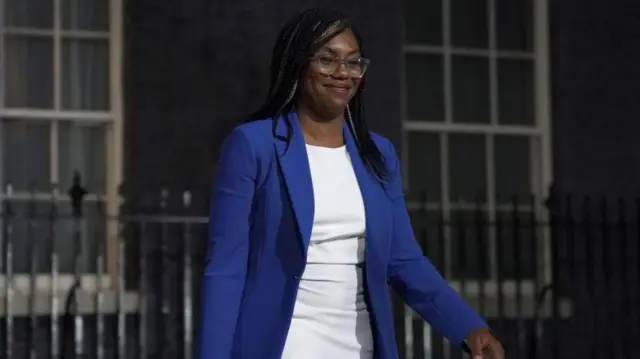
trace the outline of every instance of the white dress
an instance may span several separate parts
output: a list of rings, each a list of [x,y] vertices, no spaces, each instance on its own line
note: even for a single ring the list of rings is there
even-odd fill
[[[331,148],[306,145],[312,178],[315,207],[313,228],[308,251],[306,267],[301,279],[294,309],[293,317],[281,359],[373,359],[373,341],[369,313],[364,299],[363,272],[365,237],[365,210],[359,186],[346,147]]]

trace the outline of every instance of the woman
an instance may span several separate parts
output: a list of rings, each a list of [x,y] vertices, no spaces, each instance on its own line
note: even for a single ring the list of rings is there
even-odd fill
[[[398,159],[389,140],[368,131],[362,112],[363,79],[369,64],[362,51],[362,44],[346,17],[333,10],[312,9],[302,13],[285,25],[274,48],[268,101],[247,122],[234,129],[224,142],[212,199],[210,223],[210,242],[204,279],[199,359],[396,359],[397,354],[388,283],[435,329],[452,341],[469,346],[474,355],[481,357],[484,351],[496,359],[503,359],[502,345],[491,335],[485,323],[446,283],[422,252],[414,238],[403,196]]]

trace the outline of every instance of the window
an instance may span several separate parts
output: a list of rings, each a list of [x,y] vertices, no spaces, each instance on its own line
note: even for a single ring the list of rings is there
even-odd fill
[[[428,223],[445,222],[440,236],[434,228],[425,228],[427,254],[432,257],[443,256],[434,260],[448,279],[456,286],[466,285],[466,292],[494,288],[499,280],[513,286],[515,262],[517,257],[520,264],[519,282],[526,278],[531,291],[535,279],[548,274],[539,272],[539,264],[545,260],[546,250],[533,246],[530,237],[538,236],[536,244],[545,235],[537,233],[515,235],[507,229],[513,222],[528,223],[537,215],[551,179],[550,129],[546,1],[518,0],[405,0],[405,32],[404,141],[403,156],[408,202],[417,232]],[[513,243],[529,237],[526,243]],[[515,195],[520,199],[515,206]]]
[[[4,229],[11,223],[11,232],[0,234],[3,245],[11,244],[14,254],[10,265],[5,258],[0,260],[3,275],[12,272],[11,280],[23,280],[33,269],[42,278],[53,272],[69,277],[76,272],[75,258],[80,258],[82,274],[96,273],[98,247],[103,254],[115,245],[116,233],[112,224],[104,223],[104,213],[114,215],[118,205],[117,187],[122,178],[122,101],[121,97],[122,0],[5,0],[0,3],[0,204]],[[86,191],[85,220],[73,221],[71,200],[67,194],[77,172]],[[50,219],[53,210],[59,220],[52,228]],[[75,249],[77,242],[82,244],[81,256]],[[115,258],[107,258],[107,263],[115,263]],[[9,220],[7,208],[12,212]],[[59,280],[69,285],[71,281]],[[57,269],[51,266],[57,261]]]

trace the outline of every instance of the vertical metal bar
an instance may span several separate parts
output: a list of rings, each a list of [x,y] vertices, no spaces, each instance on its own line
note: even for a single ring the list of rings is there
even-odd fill
[[[30,359],[36,359],[38,341],[34,339],[34,333],[36,333],[38,329],[38,319],[36,309],[36,300],[37,290],[36,285],[37,275],[38,255],[39,247],[37,243],[38,239],[34,236],[35,228],[35,222],[38,220],[36,210],[35,193],[32,191],[32,197],[29,201],[27,231],[27,237],[26,239],[29,247],[30,259],[29,298],[28,296],[29,306],[29,316],[30,318],[27,336],[27,344]]]
[[[437,232],[438,248],[437,257],[441,263],[442,273],[445,278],[451,277],[451,269],[449,251],[448,247],[450,242],[449,239],[451,230],[450,227],[450,223],[445,216],[445,212],[444,208],[440,208],[438,215]],[[447,357],[450,352],[448,343],[444,340],[436,341],[432,340],[432,341],[438,349],[440,356]]]
[[[560,253],[559,238],[553,236],[550,238],[551,244],[550,248],[551,254],[551,301],[552,331],[552,343],[551,352],[553,358],[560,358],[559,346],[560,340],[560,324],[561,326],[559,307],[559,293],[561,289],[561,284],[559,279],[560,267]]]
[[[485,235],[485,230],[490,233],[493,233],[491,226],[486,225],[492,221],[487,219],[489,217],[484,213],[482,199],[478,196],[475,202],[474,219],[476,231],[476,242],[478,246],[483,246],[487,243],[487,239]],[[478,309],[482,316],[485,314],[486,298],[486,293],[487,287],[485,278],[482,278],[478,284]],[[481,251],[476,251],[475,262],[478,263],[486,263],[487,259],[483,256]],[[491,277],[491,269],[489,274]]]
[[[545,232],[544,223],[539,223],[538,220],[537,202],[538,198],[536,195],[532,195],[529,202],[531,210],[529,218],[531,225],[531,231],[528,240],[528,249],[530,249],[535,256],[534,271],[534,286],[533,288],[536,300],[535,304],[537,304],[538,289],[542,287],[540,283],[540,278],[537,271],[539,258],[537,255],[538,234],[544,232]],[[530,327],[530,332],[528,333],[524,332],[520,339],[523,347],[523,356],[526,358],[536,358],[537,342],[537,324],[535,319]],[[549,227],[553,228],[554,218],[556,212],[551,211],[549,218]],[[534,319],[537,317],[537,305],[534,308]],[[523,335],[529,334],[529,341],[525,341],[527,338]]]
[[[125,268],[125,252],[126,248],[123,233],[123,223],[118,220],[118,265],[117,271],[118,275],[117,292],[117,308],[118,314],[117,319],[118,327],[117,331],[118,335],[118,359],[126,359],[126,336],[126,315],[124,306],[125,304],[125,297],[126,291],[124,274]]]
[[[423,319],[412,311],[410,311],[408,331],[407,339],[411,338],[412,343],[408,343],[407,350],[411,352],[410,357],[414,359],[425,359],[425,353],[428,349],[424,342],[425,326]],[[428,214],[427,209],[428,199],[425,191],[420,192],[420,206],[419,217],[421,226],[420,226],[418,231],[414,231],[420,236],[417,239],[424,251],[428,253],[428,234],[427,232],[428,224],[424,223],[428,220]]]
[[[97,271],[95,300],[96,316],[96,359],[104,359],[105,355],[104,340],[105,340],[104,317],[104,287],[103,279],[105,272],[105,242],[101,241],[97,241],[96,266],[96,273]],[[103,211],[103,207],[99,206],[100,209],[95,219],[96,222],[101,222],[103,219],[105,224],[110,220]],[[96,233],[98,238],[101,238],[100,234]],[[99,225],[98,228],[102,228]]]
[[[587,329],[590,333],[596,328],[597,322],[597,318],[601,314],[595,301],[596,289],[595,275],[596,271],[596,263],[594,250],[595,246],[593,234],[591,199],[587,196],[584,200],[582,206],[584,230],[586,259],[585,263],[586,265],[586,278],[587,296],[589,308],[593,311],[592,315],[589,319]],[[588,351],[588,359],[596,359],[596,343],[589,342],[587,343]]]
[[[5,288],[8,284],[4,270],[4,264],[6,238],[8,237],[8,227],[11,223],[12,211],[10,207],[10,203],[6,197],[6,193],[0,191],[1,196],[0,197],[0,264],[0,270],[2,270],[2,282]],[[4,338],[0,338],[0,355],[6,355],[6,335]],[[6,317],[6,312],[3,307],[4,313]],[[0,296],[5,296],[3,292]],[[11,185],[8,184],[7,187]]]
[[[566,223],[564,223],[564,229],[563,231],[566,237],[568,272],[569,278],[577,278],[579,270],[576,267],[578,263],[576,257],[577,253],[576,242],[576,235],[577,227],[575,217],[575,212],[573,203],[574,201],[573,197],[569,196],[566,199],[566,209],[565,213]],[[570,281],[570,288],[571,296],[575,298],[584,296],[580,283],[575,283],[578,281]],[[582,326],[582,331],[584,331],[586,326]],[[561,213],[559,209],[558,213]]]
[[[15,334],[14,317],[14,298],[15,292],[14,287],[13,256],[13,225],[10,225],[6,241],[6,257],[5,261],[6,269],[6,283],[5,292],[6,309],[5,311],[6,321],[7,351],[7,359],[13,359],[14,357]],[[11,196],[12,192],[7,195]]]
[[[495,222],[496,234],[495,240],[496,244],[495,248],[496,264],[497,269],[495,273],[497,302],[498,332],[500,335],[504,335],[505,331],[505,313],[504,309],[505,303],[505,290],[503,274],[504,266],[504,256],[503,247],[505,239],[504,238],[504,220],[503,216],[496,216]],[[511,210],[515,212],[515,209]]]
[[[631,358],[632,338],[631,334],[633,330],[632,319],[634,315],[634,310],[632,305],[631,296],[634,284],[630,281],[629,270],[629,256],[631,252],[629,244],[629,227],[627,221],[627,217],[629,214],[624,198],[618,198],[617,204],[619,220],[618,225],[619,241],[617,255],[619,259],[621,282],[620,288],[622,293],[619,306],[615,306],[620,309],[619,313],[627,310],[631,311],[630,315],[622,321],[626,324],[622,330],[622,335],[620,349],[621,349],[620,358]]]
[[[193,318],[193,306],[192,289],[193,285],[192,281],[193,273],[192,271],[191,244],[192,239],[191,234],[191,226],[189,223],[185,223],[184,234],[184,249],[183,290],[183,319],[184,323],[183,354],[183,359],[193,359],[193,347],[194,343],[193,336],[194,331]],[[191,204],[191,192],[187,191],[183,193],[183,206],[188,214]]]
[[[523,322],[524,314],[522,310],[522,300],[523,302],[522,290],[523,278],[521,265],[522,261],[520,243],[524,238],[522,229],[523,225],[520,218],[521,212],[520,208],[521,206],[519,197],[515,194],[512,199],[513,212],[511,218],[513,247],[512,255],[515,266],[514,267],[513,277],[515,294],[514,299],[515,308],[514,312],[517,319],[517,332],[518,344],[520,344],[521,335],[523,334]],[[515,349],[515,353],[514,357],[519,358],[523,346],[519,345]]]
[[[139,313],[140,317],[139,334],[139,353],[140,359],[148,359],[148,353],[147,345],[148,341],[148,328],[149,324],[148,319],[148,299],[147,297],[149,292],[148,285],[148,255],[149,255],[146,244],[147,236],[147,227],[145,221],[140,221],[140,254],[139,291]]]
[[[161,266],[160,282],[161,304],[161,324],[159,325],[161,354],[163,358],[172,357],[170,351],[173,349],[170,344],[172,340],[170,332],[171,320],[171,305],[170,300],[171,290],[168,279],[170,278],[169,267],[168,225],[164,220],[161,225],[160,244],[160,258]],[[161,199],[160,206],[162,214],[166,214],[168,207],[169,191],[165,188],[161,190]]]
[[[440,269],[442,268],[440,259],[436,257],[431,257],[435,254],[438,247],[437,239],[437,234],[432,239],[431,235],[434,233],[428,230],[438,223],[432,223],[433,219],[430,215],[429,210],[429,198],[426,191],[423,191],[422,199],[421,203],[424,214],[421,221],[423,234],[424,252],[429,256],[436,268]],[[422,335],[420,339],[423,345],[422,349],[425,353],[424,357],[428,359],[434,358],[434,348],[432,338],[433,334],[430,325],[420,318],[422,329]]]
[[[605,307],[603,311],[603,323],[605,330],[603,334],[605,340],[601,344],[601,350],[614,358],[618,358],[617,351],[619,335],[616,335],[619,328],[622,324],[617,322],[613,308],[615,298],[619,296],[613,289],[612,281],[620,280],[620,276],[614,277],[612,269],[612,263],[611,259],[613,240],[610,232],[612,227],[610,222],[611,218],[606,198],[602,197],[600,201],[601,233],[601,260],[602,270],[601,272],[603,285],[601,289],[607,294],[599,296],[598,303],[603,303]]]
[[[5,316],[6,345],[5,350],[6,359],[13,359],[14,336],[13,309],[13,265],[12,260],[13,248],[13,223],[14,215],[11,201],[13,194],[13,187],[9,184],[6,188],[6,204],[5,208],[6,214],[4,228],[4,250],[3,257],[5,272],[5,306],[4,310]]]
[[[420,239],[423,250],[428,256],[432,252],[433,241],[430,237],[429,229],[431,226],[428,206],[430,198],[428,196],[426,190],[421,192],[421,211],[420,220],[421,230]],[[420,355],[417,357],[431,359],[433,356],[433,347],[431,339],[431,327],[419,316],[415,316],[419,326],[418,330],[414,332],[413,336],[416,341],[420,343],[419,350]],[[434,265],[439,268],[439,262],[435,260]]]
[[[635,249],[632,253],[635,257],[635,258],[640,258],[640,198],[635,198],[634,203],[636,227],[636,236],[635,240],[630,242],[635,244]],[[635,270],[636,280],[634,281],[633,292],[632,303],[640,303],[640,264],[637,259],[635,260]],[[636,333],[635,332],[634,338],[638,338],[640,333],[640,309],[638,305],[634,305],[633,308],[635,312],[632,318]],[[634,351],[632,357],[636,357],[640,356],[640,350],[637,345],[633,345]]]
[[[452,237],[456,242],[457,247],[456,260],[457,265],[451,275],[459,281],[460,293],[463,297],[468,298],[470,294],[468,283],[473,281],[472,273],[474,272],[476,268],[469,267],[471,262],[468,253],[468,249],[469,237],[468,233],[470,229],[466,227],[474,224],[472,223],[468,223],[466,216],[466,211],[458,211],[457,218],[453,216],[451,217],[455,219],[455,227],[453,231],[455,234],[455,238]],[[455,349],[452,353],[456,353],[456,357],[460,355],[458,349],[458,345],[451,342],[448,346],[451,348],[453,344]]]
[[[58,282],[59,276],[59,259],[57,254],[56,237],[56,230],[58,213],[59,193],[57,187],[52,187],[52,198],[51,207],[49,215],[49,241],[51,248],[50,256],[51,266],[51,309],[50,313],[51,333],[51,359],[58,359],[60,354],[60,337],[59,314]]]
[[[81,311],[80,296],[82,289],[82,285],[81,281],[83,272],[82,263],[83,252],[82,243],[82,230],[84,218],[82,218],[82,214],[79,210],[74,208],[74,211],[72,219],[73,225],[73,233],[75,256],[74,261],[75,283],[68,295],[73,296],[74,302],[66,309],[69,310],[72,306],[74,309],[74,353],[76,358],[83,358],[84,354],[83,346],[84,342],[84,323]],[[66,313],[66,315],[70,315],[70,313]]]

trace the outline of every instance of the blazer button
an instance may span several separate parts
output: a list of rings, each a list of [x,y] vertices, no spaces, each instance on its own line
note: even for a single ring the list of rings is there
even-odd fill
[[[299,278],[299,276],[293,276],[294,281],[295,280],[298,280]]]

